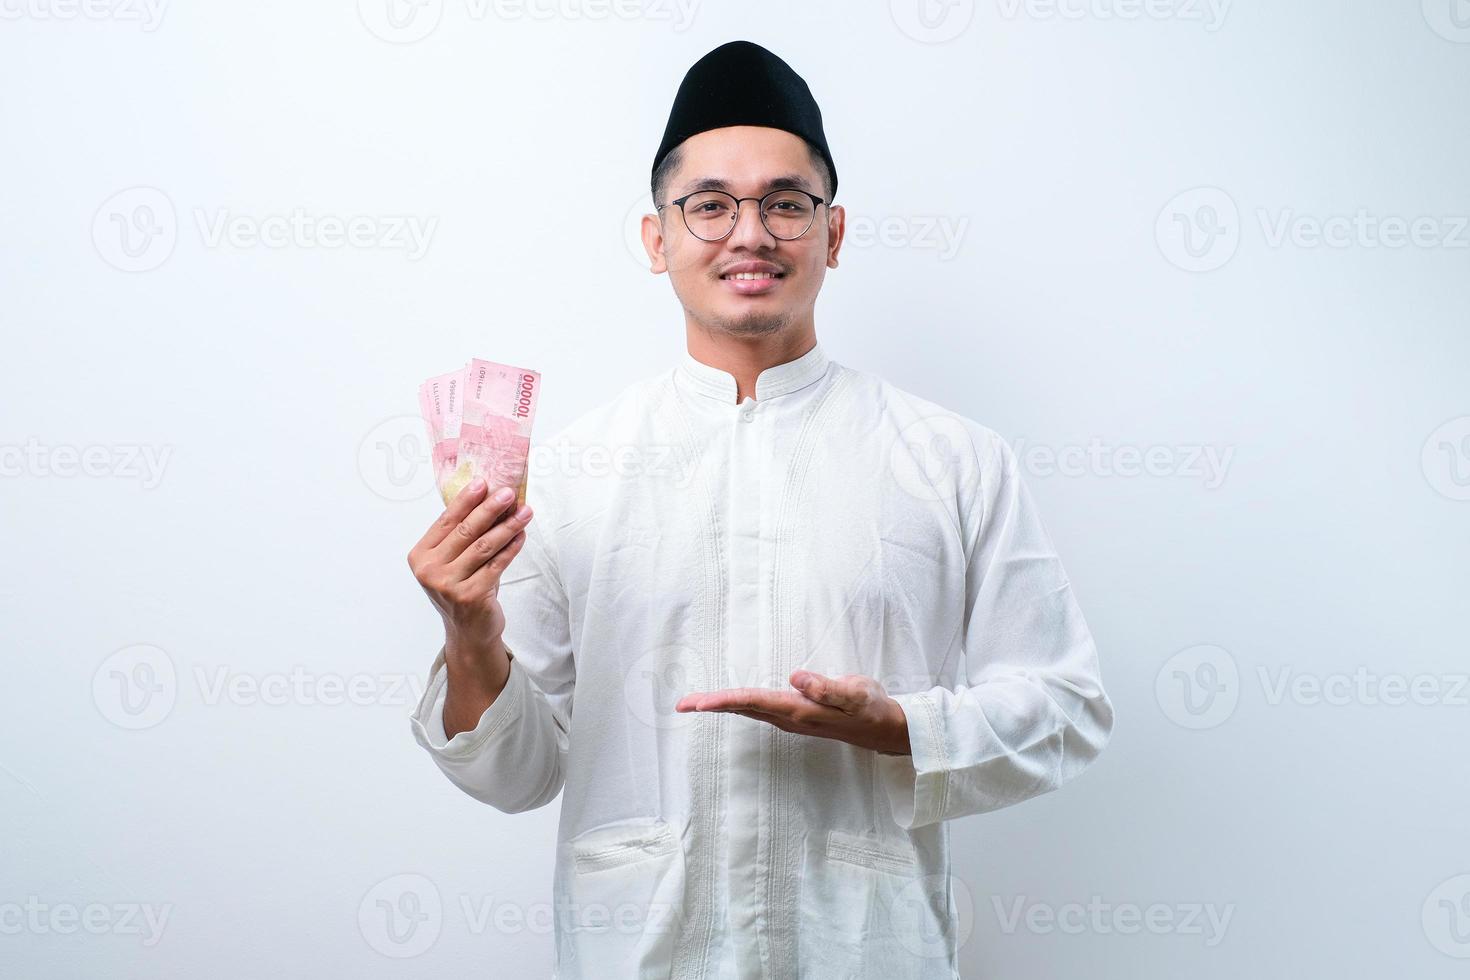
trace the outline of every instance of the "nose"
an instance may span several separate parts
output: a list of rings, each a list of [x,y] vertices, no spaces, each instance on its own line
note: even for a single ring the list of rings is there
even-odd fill
[[[744,246],[752,248],[765,247],[773,247],[777,240],[769,232],[761,219],[759,201],[749,200],[738,203],[735,226],[726,240],[732,246]],[[750,218],[745,218],[745,204],[750,204]]]

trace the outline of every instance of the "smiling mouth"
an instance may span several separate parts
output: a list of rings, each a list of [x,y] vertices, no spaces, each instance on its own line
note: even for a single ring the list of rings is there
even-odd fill
[[[726,274],[719,277],[723,280],[738,281],[743,281],[770,279],[777,279],[784,278],[784,273],[775,273],[763,272],[755,273],[747,272]]]

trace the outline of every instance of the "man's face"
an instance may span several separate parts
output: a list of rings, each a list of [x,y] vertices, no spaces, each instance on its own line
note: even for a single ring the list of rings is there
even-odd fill
[[[750,336],[777,332],[794,322],[810,319],[826,268],[836,268],[843,228],[842,207],[817,206],[811,228],[800,239],[777,240],[761,222],[756,200],[743,202],[733,232],[718,242],[706,242],[690,233],[678,207],[668,203],[695,190],[723,190],[736,197],[757,197],[782,186],[807,190],[825,200],[826,193],[805,141],[790,132],[766,127],[738,126],[707,131],[688,138],[681,146],[681,161],[657,204],[670,204],[657,214],[643,218],[642,236],[654,273],[666,272],[687,315],[704,327],[733,335]],[[735,272],[745,269],[775,273],[774,279],[734,279]]]

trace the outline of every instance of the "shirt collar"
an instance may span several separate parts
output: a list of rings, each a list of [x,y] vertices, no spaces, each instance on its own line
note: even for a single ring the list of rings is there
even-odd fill
[[[755,388],[755,399],[759,402],[798,390],[815,382],[825,375],[830,362],[818,342],[808,352],[792,360],[765,368],[758,375]],[[675,371],[698,393],[721,400],[730,405],[736,404],[738,385],[733,374],[698,360],[686,350]]]

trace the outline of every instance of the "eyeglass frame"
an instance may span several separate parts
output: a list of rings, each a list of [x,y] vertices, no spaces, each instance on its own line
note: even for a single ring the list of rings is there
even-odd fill
[[[815,207],[822,205],[828,206],[830,212],[830,202],[804,189],[793,187],[781,187],[773,189],[760,197],[738,197],[716,188],[707,188],[695,191],[661,205],[656,205],[655,210],[659,211],[668,206],[677,205],[686,228],[697,240],[713,243],[725,240],[732,234],[738,224],[741,206],[745,200],[755,200],[758,204],[758,213],[762,227],[778,241],[798,241],[807,234],[815,224]],[[716,239],[705,239],[694,233],[690,227],[683,206],[685,201],[694,196],[706,193],[719,193],[735,200],[734,219],[725,234]],[[802,233],[792,238],[783,238],[775,234],[767,225],[764,209],[760,204],[768,197],[783,192],[787,193],[794,192],[805,195],[813,201],[813,213],[811,221]]]

